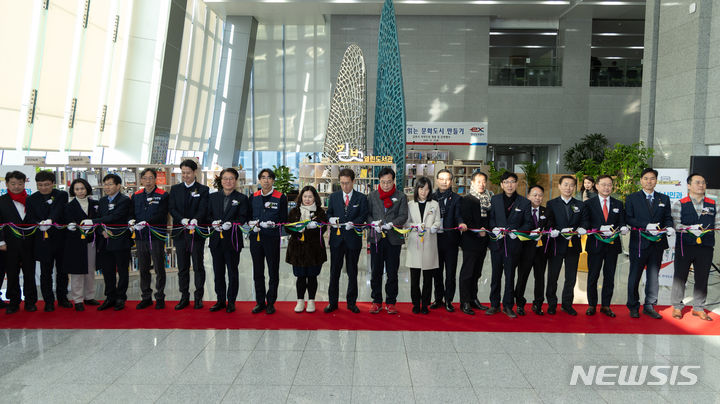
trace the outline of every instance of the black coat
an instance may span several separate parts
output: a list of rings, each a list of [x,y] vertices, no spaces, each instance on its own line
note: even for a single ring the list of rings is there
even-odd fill
[[[346,208],[343,198],[343,191],[336,191],[329,197],[327,217],[339,217],[339,223],[353,222],[353,224],[365,224],[368,213],[368,206],[367,197],[363,194],[357,191],[353,191],[348,205]],[[362,246],[362,235],[358,235],[353,229],[346,231],[344,225],[340,227],[340,235],[337,235],[337,229],[333,229],[330,234],[329,244],[331,248],[339,247],[344,241],[348,249],[360,249]]]
[[[315,229],[307,229],[302,233],[292,231],[288,229],[288,233],[290,237],[288,244],[286,256],[286,262],[294,266],[303,267],[318,266],[323,264],[327,259],[327,254],[323,234],[328,226],[319,226]],[[301,215],[299,207],[295,207],[288,213],[288,223],[296,222],[300,220]],[[320,206],[311,220],[315,221],[327,223],[328,219],[326,213]],[[300,240],[304,232],[304,241]]]
[[[68,193],[54,188],[49,195],[44,195],[39,192],[32,193],[26,200],[27,213],[30,217],[31,223],[38,223],[43,220],[50,219],[55,223],[64,223],[64,211],[68,201]],[[48,238],[43,237],[45,232],[37,231],[35,235],[35,259],[39,261],[51,261],[55,253],[60,249],[64,247],[65,230],[52,227],[47,232]]]
[[[527,198],[517,195],[514,203],[509,207],[510,211],[509,216],[506,216],[504,206],[503,193],[499,193],[491,198],[491,202],[490,221],[489,226],[491,230],[496,227],[505,228],[506,230],[529,231],[533,229],[533,221],[531,215],[531,203]],[[508,251],[514,251],[519,252],[522,245],[519,238],[513,239],[506,233],[504,241],[502,238],[495,241],[490,242],[490,249],[494,251],[504,250],[506,246]]]
[[[571,197],[569,202],[571,213],[569,219],[566,213],[565,207],[565,203],[561,197],[557,197],[547,202],[547,209],[548,225],[550,229],[561,230],[565,228],[572,228],[573,231],[580,227],[587,229],[589,225],[587,211],[583,202]],[[581,249],[581,243],[579,235],[575,234],[568,240],[561,235],[552,239],[553,245],[547,250],[556,255],[562,255],[569,251],[576,253],[580,253]],[[572,241],[572,247],[568,247],[569,241]]]
[[[31,224],[30,215],[26,214],[24,219],[21,218],[10,195],[6,193],[5,195],[0,196],[0,223]],[[9,250],[13,248],[28,248],[32,249],[34,239],[32,236],[27,238],[17,238],[12,232],[9,226],[5,226],[0,234],[0,241],[5,241]]]
[[[610,197],[608,215],[608,221],[605,220],[599,196],[596,196],[584,202],[586,210],[588,214],[589,224],[590,229],[599,230],[601,226],[610,225],[614,227],[614,229],[618,230],[625,225],[625,214],[622,202],[614,198]],[[593,235],[588,235],[586,249],[589,254],[594,253],[600,253],[609,249],[618,253],[622,252],[621,241],[619,237],[614,240],[612,244],[610,244],[600,241]]]
[[[481,207],[479,199],[472,195],[468,194],[461,198],[459,204],[460,212],[459,223],[465,223],[468,228],[475,229],[484,228],[490,230],[490,210],[484,211]],[[483,237],[478,233],[468,230],[462,233],[460,244],[463,250],[483,250],[488,247],[489,239],[487,231]],[[450,231],[450,233],[460,233],[456,231]]]
[[[538,207],[538,221],[537,225],[536,225],[532,215],[532,204],[530,210],[530,220],[533,226],[532,230],[539,228],[544,231],[548,230],[548,222],[546,208],[547,207],[541,206]],[[542,240],[543,246],[539,247],[544,249],[549,237],[547,233],[542,235]],[[524,242],[537,244],[537,241],[528,240]]]
[[[645,193],[641,190],[627,196],[625,201],[626,221],[631,227],[645,229],[649,223],[658,223],[661,228],[672,227],[673,223],[671,212],[671,204],[668,196],[654,191],[653,208],[651,212],[646,200]],[[637,254],[638,244],[642,250],[648,248],[652,242],[640,236],[637,231],[631,231],[629,249]],[[668,244],[666,235],[662,233],[661,238],[658,242],[663,249],[668,249]]]
[[[216,192],[209,195],[209,202],[208,221],[213,222],[220,219],[223,222],[240,223],[244,224],[247,220],[248,206],[248,200],[247,196],[235,190],[230,195],[230,201],[225,209],[223,206],[225,195],[223,191]],[[243,247],[243,234],[241,230],[237,229],[234,239],[232,235],[232,230],[226,230],[222,231],[223,237],[221,240],[219,232],[215,232],[211,235],[209,244],[211,249],[215,249],[219,247],[223,249],[236,249],[236,242],[239,249]]]
[[[64,257],[64,268],[67,273],[72,274],[86,274],[88,269],[87,254],[87,249],[96,240],[96,236],[102,238],[99,232],[94,232],[83,239],[79,230],[80,221],[87,219],[95,219],[98,215],[98,202],[92,199],[88,199],[89,204],[88,209],[88,214],[85,214],[77,200],[73,199],[65,207],[63,216],[67,223],[76,223],[78,226],[78,230],[74,231],[66,231],[64,246],[65,250]]]
[[[196,219],[198,224],[207,224],[207,218],[209,198],[209,189],[207,186],[200,184],[197,181],[188,189],[184,183],[176,184],[171,187],[169,199],[169,211],[175,226],[179,226],[183,218],[191,219]],[[173,232],[178,232],[182,231],[182,227],[175,227]],[[184,232],[186,238],[191,238],[188,232]]]
[[[127,228],[127,223],[130,218],[130,208],[131,202],[129,197],[119,192],[110,204],[108,196],[102,197],[98,203],[98,217],[93,219],[93,223],[97,224],[116,225],[125,225],[123,226],[107,226],[116,235],[122,234],[121,236],[112,238],[113,237],[106,238],[102,236],[102,226],[95,229],[98,234],[97,240],[98,250],[115,251],[121,251],[132,247],[131,233]]]

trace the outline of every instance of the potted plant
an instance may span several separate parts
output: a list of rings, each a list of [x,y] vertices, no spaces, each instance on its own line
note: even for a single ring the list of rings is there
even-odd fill
[[[276,176],[274,184],[275,189],[281,192],[287,196],[290,209],[290,202],[293,202],[297,199],[298,191],[295,187],[294,182],[296,179],[292,173],[289,167],[281,165],[282,166],[277,166],[273,165],[273,170]]]
[[[529,161],[521,163],[521,168],[525,176],[525,180],[527,184],[528,189],[533,186],[538,184],[540,180],[539,167],[539,163],[533,163]]]

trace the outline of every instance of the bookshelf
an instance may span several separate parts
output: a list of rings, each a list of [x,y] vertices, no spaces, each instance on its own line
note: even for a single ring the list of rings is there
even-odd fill
[[[393,163],[370,163],[360,162],[358,163],[301,163],[299,171],[299,183],[301,188],[307,185],[311,185],[316,188],[320,196],[324,206],[327,206],[329,196],[333,191],[339,190],[338,175],[341,168],[351,168],[355,173],[355,181],[354,190],[366,194],[378,187],[379,179],[375,177],[374,168],[390,166],[396,172],[396,165]]]
[[[466,194],[470,186],[472,174],[476,171],[479,170],[487,174],[489,173],[489,166],[482,163],[482,161],[475,161],[455,160],[452,165],[449,165],[445,167],[453,173],[453,185],[452,187],[453,191],[461,195]]]

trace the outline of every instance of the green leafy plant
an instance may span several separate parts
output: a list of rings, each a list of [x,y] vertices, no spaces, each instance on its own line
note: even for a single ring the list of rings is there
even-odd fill
[[[521,163],[521,168],[525,176],[525,181],[527,182],[528,188],[538,184],[540,179],[539,168],[539,163],[533,163],[529,161]]]
[[[601,166],[601,172],[616,176],[615,185],[615,193],[624,201],[626,196],[640,189],[638,181],[643,169],[648,166],[649,160],[653,157],[654,151],[652,148],[646,148],[643,142],[626,145],[617,143],[613,148],[606,151]]]
[[[564,154],[565,167],[571,172],[577,172],[584,169],[586,160],[591,160],[601,164],[605,155],[605,151],[609,144],[608,139],[603,135],[599,133],[595,133],[583,137],[580,142],[568,149]]]
[[[490,183],[499,186],[501,182],[501,178],[504,172],[508,171],[504,168],[497,170],[495,166],[495,162],[489,162],[489,177]]]
[[[296,179],[292,173],[289,167],[280,165],[282,166],[273,166],[273,170],[276,176],[274,184],[275,189],[287,195],[291,191],[295,189],[294,182]]]

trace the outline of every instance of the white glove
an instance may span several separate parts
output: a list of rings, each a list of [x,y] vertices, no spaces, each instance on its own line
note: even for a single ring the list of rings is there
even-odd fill
[[[260,222],[259,226],[265,229],[267,229],[269,226],[269,222],[263,221],[261,222]]]
[[[516,240],[518,236],[515,233],[516,230],[513,230],[508,234],[510,238],[514,240],[515,238]]]
[[[393,226],[393,224],[394,223],[390,222],[385,224],[382,226],[382,229],[386,230],[390,230]]]
[[[181,219],[181,225],[186,226],[188,225],[189,221],[190,220],[186,218],[182,218],[184,219]]]
[[[67,225],[67,229],[71,231],[76,231],[77,227],[77,224],[74,222],[72,222]]]
[[[134,226],[136,222],[136,220],[134,219],[130,219],[128,222],[128,226],[130,227],[134,227]]]
[[[675,235],[675,229],[671,227],[667,227],[669,228],[666,228],[666,234],[671,237]]]
[[[377,233],[381,232],[380,224],[381,222],[380,220],[376,220],[376,221],[371,222],[371,226]]]
[[[222,230],[224,230],[226,231],[231,229],[232,227],[232,223],[230,222],[224,222],[222,225]]]
[[[432,234],[436,234],[438,231],[438,227],[436,225],[432,225],[430,229],[430,233]]]
[[[345,225],[345,230],[347,230],[348,231],[353,229],[354,227],[354,223],[352,222],[347,222]]]
[[[47,219],[42,221],[39,223],[39,229],[44,232],[50,229],[52,222],[52,220],[51,219]]]
[[[659,234],[658,227],[658,223],[649,223],[646,227],[646,229],[651,235],[656,236]]]
[[[255,226],[252,227],[253,232],[260,232],[261,229],[259,228],[261,227]]]
[[[629,232],[629,228],[626,226],[622,226],[620,230],[622,235],[627,235]]]
[[[600,227],[600,232],[601,232],[603,236],[608,237],[612,235],[612,226],[610,225],[604,225]]]
[[[271,221],[267,221],[266,223],[269,228],[271,228],[275,227],[275,222]]]
[[[443,233],[444,233],[444,229],[441,227],[439,228],[437,228],[437,232],[438,234]]]
[[[142,230],[147,224],[147,222],[145,221],[141,221],[134,226],[137,231]]]
[[[578,235],[581,236],[585,235],[587,234],[587,230],[582,227],[578,227],[577,230]]]
[[[213,228],[217,231],[219,231],[221,230],[220,223],[221,225],[221,220],[216,220],[211,223],[211,224]]]
[[[256,220],[252,220],[252,221],[247,222],[248,226],[252,227],[256,227],[258,225],[258,221]]]
[[[702,235],[701,225],[697,224],[686,227],[686,229],[689,233],[690,233],[697,237],[700,237],[701,233]]]
[[[337,217],[332,217],[329,219],[329,223],[335,228],[339,227],[339,218]]]
[[[90,219],[85,219],[80,223],[80,227],[85,231],[87,231],[91,229],[93,224],[93,221]]]
[[[494,227],[496,228],[493,228],[492,233],[496,236],[494,237],[498,237],[504,229],[505,228]]]
[[[425,229],[425,224],[423,223],[418,223],[417,226],[418,232],[419,232]]]
[[[188,229],[190,230],[194,230],[197,225],[197,219],[194,219],[190,220],[187,226]]]
[[[531,231],[531,235],[532,234],[538,235],[542,233],[542,232],[541,228],[536,228]]]
[[[314,229],[318,228],[318,226],[317,222],[313,221],[309,221],[306,227],[308,229]]]
[[[550,237],[552,238],[556,238],[560,235],[560,231],[559,231],[556,229],[552,229],[550,233]]]
[[[562,233],[568,233],[572,232],[572,229],[570,228],[564,228],[559,232]]]

